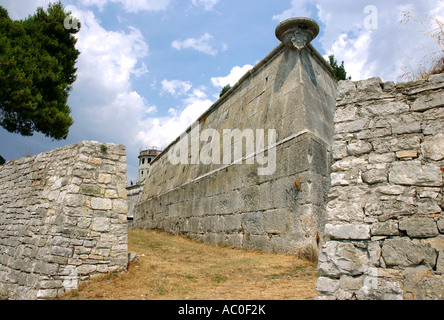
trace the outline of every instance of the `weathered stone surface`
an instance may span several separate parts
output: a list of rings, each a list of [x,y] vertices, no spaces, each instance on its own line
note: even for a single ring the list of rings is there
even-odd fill
[[[367,254],[363,251],[357,248],[350,243],[345,243],[333,241],[328,241],[323,247],[319,255],[318,264],[318,270],[321,275],[337,278],[342,275],[350,275],[354,276],[362,274],[367,271],[369,264],[369,260]]]
[[[437,226],[440,232],[440,233],[444,233],[444,217],[441,217],[437,222]]]
[[[419,161],[407,161],[405,162],[395,162],[392,167],[389,173],[389,182],[402,185],[427,186],[442,186],[442,175],[441,171],[439,167],[433,164],[423,164]]]
[[[324,245],[319,257],[318,266],[322,276],[317,287],[320,293],[317,299],[359,299],[396,300],[401,299],[434,300],[443,298],[444,246],[444,220],[441,216],[444,207],[442,162],[444,158],[444,144],[443,91],[437,91],[437,84],[444,78],[440,76],[408,83],[382,85],[378,79],[355,83],[355,90],[349,82],[350,93],[345,96],[345,91],[338,96],[335,120],[335,133],[331,179],[332,187],[329,192],[329,201],[327,205],[328,221],[324,232],[331,238]],[[361,264],[356,268],[363,272],[351,276],[347,263],[351,264],[350,251],[360,256],[366,267]],[[352,231],[364,225],[369,227],[370,238],[359,233],[352,236]],[[339,250],[348,246],[348,250]]]
[[[390,103],[382,104],[373,104],[363,109],[364,115],[377,116],[384,116],[393,114],[397,114],[409,111],[409,105],[405,103],[399,102],[388,102]]]
[[[408,238],[402,237],[404,238],[385,239],[382,249],[382,257],[387,266],[403,266],[401,267],[415,266],[423,263],[432,268],[434,268],[436,264],[437,253],[434,249],[416,244]]]
[[[341,98],[343,98],[352,95],[356,92],[356,86],[354,82],[350,81],[339,81],[337,89],[338,96]]]
[[[384,222],[379,222],[372,224],[371,229],[371,235],[376,236],[390,236],[399,235],[398,225],[398,221],[388,221]]]
[[[417,158],[418,156],[418,152],[415,150],[402,150],[404,151],[400,151],[396,152],[396,157],[399,159],[412,158]]]
[[[437,273],[440,274],[444,275],[444,252],[441,251],[439,254],[437,261],[436,270]]]
[[[347,150],[349,155],[354,156],[355,156],[368,153],[373,149],[372,145],[368,142],[360,140],[356,140],[358,141],[353,141],[348,144]]]
[[[334,239],[353,240],[363,240],[370,239],[370,227],[367,225],[347,224],[349,225],[337,225],[327,224],[325,227],[325,234],[330,237]]]
[[[95,197],[91,199],[91,208],[95,210],[108,210],[112,209],[112,201],[111,199]]]
[[[337,290],[339,289],[339,280],[333,279],[326,277],[319,277],[316,284],[316,290],[325,293],[332,294]]]
[[[363,181],[364,182],[368,184],[373,184],[377,183],[386,182],[387,180],[387,172],[384,170],[374,169],[370,169],[370,170],[363,172],[361,176]]]
[[[105,217],[95,217],[97,218],[93,218],[91,225],[91,230],[101,232],[109,231],[110,227],[110,219]]]
[[[439,233],[436,223],[433,218],[403,218],[399,223],[399,230],[406,231],[408,236],[412,238],[423,238],[434,237],[438,235]]]
[[[424,95],[415,100],[411,107],[413,111],[424,111],[433,108],[444,106],[444,94],[443,92],[439,92],[439,93],[427,95]]]
[[[418,266],[416,267],[411,267],[407,268],[403,271],[403,275],[405,280],[403,283],[404,295],[405,300],[440,300],[444,299],[444,293],[443,289],[444,281],[444,276],[435,276],[433,270],[427,267],[423,266]]]
[[[444,159],[444,134],[440,133],[438,134],[430,137],[426,137],[424,141],[421,145],[421,149],[424,156],[426,158],[437,161],[442,160]]]

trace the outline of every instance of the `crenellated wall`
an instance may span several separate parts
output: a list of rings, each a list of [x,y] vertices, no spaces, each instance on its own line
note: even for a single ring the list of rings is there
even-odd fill
[[[126,270],[128,261],[127,242],[126,161],[125,146],[86,141],[34,156],[11,161],[0,167],[0,297],[12,299],[43,299],[54,298],[72,289],[76,289],[79,283],[109,272]]]

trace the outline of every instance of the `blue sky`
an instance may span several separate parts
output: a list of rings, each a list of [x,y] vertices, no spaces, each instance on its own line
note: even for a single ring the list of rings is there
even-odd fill
[[[425,14],[444,18],[444,2],[435,0],[411,1],[406,0],[374,1],[346,0],[134,0],[67,0],[62,2],[82,23],[77,45],[81,53],[77,64],[78,76],[68,101],[75,122],[66,141],[53,141],[38,134],[28,138],[9,133],[0,127],[0,154],[7,160],[51,150],[55,148],[85,140],[125,144],[127,148],[128,180],[137,180],[138,152],[142,146],[165,147],[215,102],[222,87],[228,83],[232,85],[250,68],[261,60],[279,44],[274,34],[275,26],[288,17],[303,16],[313,18],[320,24],[321,32],[312,44],[324,56],[333,53],[339,61],[345,60],[345,66],[354,81],[379,76],[384,80],[401,81],[402,67],[415,67],[423,58],[426,52],[436,50],[436,44],[427,36],[419,23],[399,24],[402,10],[409,10],[417,16],[429,21]],[[47,7],[48,0],[0,0],[0,5],[6,8],[13,19],[22,19],[35,12],[38,6]],[[364,10],[368,4],[377,9],[377,27],[369,29],[364,23],[369,16]]]

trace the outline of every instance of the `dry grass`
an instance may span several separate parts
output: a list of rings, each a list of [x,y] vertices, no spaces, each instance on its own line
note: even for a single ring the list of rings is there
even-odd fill
[[[219,246],[193,241],[181,236],[174,236],[159,231],[133,230],[129,232],[129,251],[138,253],[140,261],[136,264],[131,264],[128,272],[121,274],[111,274],[82,285],[78,290],[68,293],[63,299],[85,300],[90,299],[123,300],[183,300],[188,299],[209,300],[301,300],[314,299],[316,295],[315,286],[318,275],[315,264],[292,256],[264,253]]]

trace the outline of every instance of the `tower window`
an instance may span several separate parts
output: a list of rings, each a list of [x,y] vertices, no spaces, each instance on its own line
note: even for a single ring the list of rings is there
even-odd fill
[[[142,164],[145,164],[145,158],[142,158]]]

